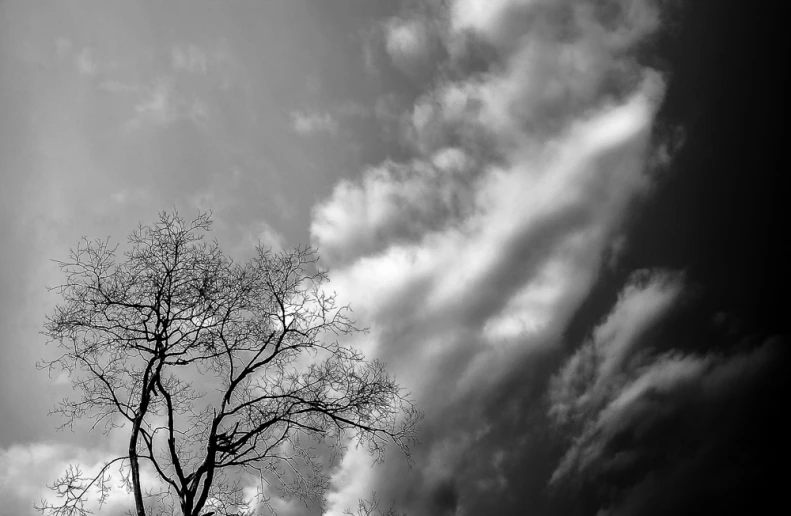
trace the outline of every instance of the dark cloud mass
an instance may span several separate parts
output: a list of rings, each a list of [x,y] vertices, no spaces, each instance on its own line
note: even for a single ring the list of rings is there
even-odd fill
[[[233,255],[244,255],[257,240],[278,248],[302,242],[317,245],[340,301],[351,304],[358,325],[371,331],[347,341],[386,363],[426,414],[411,466],[395,449],[375,468],[365,451],[351,447],[334,465],[324,508],[306,507],[268,490],[278,514],[338,516],[372,494],[410,516],[762,514],[783,506],[791,456],[787,429],[791,236],[784,213],[789,194],[787,143],[789,44],[774,4],[675,0],[351,0],[337,3],[296,0],[239,5],[196,2],[165,7],[61,7],[43,14],[32,2],[0,2],[0,241],[2,245],[0,316],[0,514],[28,514],[66,463],[78,461],[91,471],[123,445],[123,435],[55,434],[45,408],[64,394],[65,378],[27,377],[46,348],[35,332],[53,301],[41,292],[57,280],[46,259],[61,257],[80,235],[121,237],[164,207],[212,209],[221,243]],[[130,501],[118,492],[101,514],[121,514]]]
[[[548,80],[562,74],[571,93],[528,95],[510,106],[520,129],[533,142],[550,136],[604,98],[621,98],[635,86],[633,70],[654,65],[669,81],[654,127],[655,162],[656,173],[648,205],[632,209],[625,225],[625,243],[612,268],[597,261],[598,278],[583,298],[572,296],[555,307],[553,326],[515,338],[523,350],[482,348],[481,329],[522,286],[536,280],[536,270],[566,232],[574,232],[573,210],[559,209],[560,217],[547,218],[549,241],[537,238],[542,224],[527,224],[502,250],[504,260],[479,282],[462,276],[456,281],[473,283],[466,292],[474,297],[449,301],[460,306],[460,318],[444,325],[436,321],[454,310],[445,304],[440,315],[414,307],[431,289],[401,291],[396,298],[411,305],[415,316],[397,311],[381,341],[391,343],[390,362],[410,362],[403,350],[424,346],[439,325],[448,351],[424,370],[434,394],[423,396],[429,414],[416,470],[403,476],[384,472],[377,484],[415,514],[734,514],[770,506],[781,499],[782,469],[789,457],[776,404],[787,398],[787,337],[783,319],[788,274],[781,267],[779,242],[787,238],[787,230],[767,234],[767,227],[778,227],[777,203],[788,191],[777,177],[774,144],[781,145],[761,112],[766,96],[749,108],[743,95],[767,89],[780,93],[779,74],[753,85],[748,56],[768,65],[781,52],[749,27],[756,14],[729,6],[610,2],[593,5],[600,30],[635,37],[635,52],[613,65],[615,72],[597,66],[597,75],[574,79],[554,52],[559,46],[551,36],[536,41],[551,48],[541,69]],[[550,24],[557,12],[549,8],[545,19],[527,4],[508,13],[508,24],[491,33],[473,34],[463,45],[486,45],[499,63],[508,63],[508,52],[518,52],[519,28]],[[450,135],[439,137],[437,122],[424,142],[453,142],[461,126],[453,120]],[[477,365],[475,380],[463,390],[459,379]],[[509,147],[523,144],[507,137],[494,140]],[[476,105],[461,127],[486,109]],[[654,26],[649,20],[652,6],[661,9]],[[615,167],[624,159],[617,154],[606,166]],[[762,170],[746,172],[750,158]],[[749,120],[752,135],[738,129]],[[407,263],[419,269],[419,255]],[[602,175],[585,192],[602,184]]]

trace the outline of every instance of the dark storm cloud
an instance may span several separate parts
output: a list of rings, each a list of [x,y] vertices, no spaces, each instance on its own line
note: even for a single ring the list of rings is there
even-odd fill
[[[327,495],[331,515],[373,490],[415,514],[463,514],[490,498],[513,499],[524,475],[535,493],[543,493],[550,471],[544,446],[551,433],[545,410],[546,387],[557,361],[565,327],[593,284],[630,208],[649,186],[651,126],[663,88],[662,77],[634,61],[629,49],[656,28],[658,12],[647,2],[603,25],[591,9],[573,3],[457,2],[448,5],[437,38],[446,44],[450,73],[414,102],[403,137],[415,143],[417,157],[407,164],[386,163],[365,172],[361,181],[344,181],[313,211],[312,236],[333,267],[333,284],[341,296],[352,303],[359,322],[371,328],[371,337],[355,343],[386,360],[427,413],[421,445],[415,450],[415,469],[409,470],[397,457],[369,474],[354,451],[347,454],[335,476],[335,491]],[[496,53],[497,59],[485,73],[471,69],[463,56],[477,46]],[[531,21],[520,33],[507,24],[514,9],[530,11]],[[539,457],[530,473],[517,472],[522,457]],[[567,23],[570,31],[554,26],[561,10]],[[485,19],[470,16],[470,11],[486,14]]]
[[[623,515],[707,512],[730,513],[753,510],[779,498],[778,481],[769,472],[779,471],[788,456],[788,443],[781,437],[780,418],[770,415],[783,393],[782,373],[787,361],[787,349],[782,341],[774,338],[747,351],[725,355],[684,355],[679,352],[653,358],[650,364],[642,367],[635,380],[616,395],[606,408],[585,422],[586,430],[574,439],[574,453],[585,460],[576,464],[576,474],[564,469],[562,474],[577,475],[570,482],[579,489],[597,489],[608,494],[598,496],[602,514]],[[561,467],[570,463],[567,454]]]

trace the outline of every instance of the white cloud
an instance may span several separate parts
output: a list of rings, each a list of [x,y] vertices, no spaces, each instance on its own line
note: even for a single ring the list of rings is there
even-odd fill
[[[208,71],[210,60],[204,51],[194,44],[184,46],[174,45],[171,49],[171,63],[174,69],[188,72],[206,74]]]
[[[177,119],[177,113],[173,96],[173,82],[165,78],[160,78],[148,89],[146,98],[135,106],[136,117],[134,119],[138,124],[143,121],[148,121],[155,125],[166,125]]]
[[[280,252],[287,248],[287,239],[278,231],[265,221],[261,220],[256,223],[251,230],[243,248],[248,251],[258,245],[262,245],[266,248],[270,248],[275,252]]]
[[[394,65],[405,74],[412,76],[417,76],[423,72],[428,63],[433,43],[430,31],[423,19],[418,17],[404,18],[394,17],[389,20],[385,27],[385,47]]]
[[[599,44],[603,43],[613,50],[629,47],[658,28],[660,20],[658,3],[651,0],[615,0],[605,9],[593,2],[573,0],[456,0],[450,3],[450,36],[457,40],[471,33],[489,43],[499,46],[509,46],[524,33],[531,32],[533,37],[563,40],[562,33],[565,29],[562,18],[555,17],[564,14],[576,22],[576,28],[595,36]],[[458,50],[459,40],[451,43],[452,50]]]
[[[327,494],[327,504],[330,509],[324,512],[322,516],[339,516],[343,515],[342,508],[357,507],[358,500],[370,498],[372,478],[364,479],[359,478],[359,472],[369,469],[371,462],[370,456],[363,449],[350,449],[343,457],[333,478],[333,483],[336,489]]]
[[[140,205],[144,205],[151,201],[152,197],[151,193],[145,189],[137,187],[139,188],[124,189],[110,195],[110,199],[115,203],[121,205],[127,204]]]
[[[318,133],[327,133],[334,134],[338,129],[338,123],[330,113],[304,110],[298,110],[291,113],[292,130],[301,135],[308,135]]]
[[[169,77],[159,77],[145,90],[145,95],[135,106],[135,115],[127,124],[127,128],[132,129],[138,128],[145,124],[150,124],[154,126],[167,126],[179,120],[188,120],[203,126],[210,118],[208,107],[204,101],[197,97],[189,98],[176,89],[174,80]],[[110,86],[117,91],[117,85]]]
[[[95,76],[100,70],[100,64],[96,57],[94,48],[86,46],[76,51],[74,43],[71,39],[63,37],[55,39],[55,47],[57,56],[62,59],[71,61],[79,73],[86,76]]]
[[[187,102],[186,111],[186,117],[193,121],[194,123],[204,125],[210,118],[209,109],[206,103],[199,98],[193,98],[191,101]]]
[[[316,207],[311,228],[317,244],[332,258],[341,260],[363,252],[373,251],[402,240],[409,240],[422,236],[429,230],[442,228],[448,220],[455,218],[472,208],[465,183],[468,179],[463,175],[450,172],[452,164],[444,163],[449,169],[443,170],[421,160],[408,165],[386,162],[365,172],[360,185],[345,180],[337,184],[330,199]]]
[[[10,514],[34,514],[32,503],[40,504],[43,499],[55,504],[59,500],[47,486],[63,475],[69,465],[78,465],[86,477],[96,475],[107,462],[119,456],[103,447],[88,449],[64,443],[35,442],[26,444],[17,444],[4,449],[0,447],[0,497],[3,501],[3,509]],[[118,467],[110,467],[111,480],[108,484],[110,491],[107,501],[99,511],[98,498],[92,491],[84,508],[103,514],[121,514],[134,505],[132,494],[120,485]],[[147,467],[141,468],[141,482],[144,488],[150,489],[159,486]],[[122,444],[116,439],[115,445]]]
[[[79,72],[83,75],[95,75],[97,72],[99,67],[94,55],[94,52],[91,48],[85,47],[75,56],[75,61]]]
[[[451,28],[456,31],[470,30],[489,38],[494,38],[510,11],[516,8],[529,6],[544,0],[458,0],[451,3],[451,10],[450,14]]]
[[[191,75],[190,80],[203,84],[209,84],[221,90],[227,90],[233,86],[246,84],[244,78],[245,74],[240,62],[234,56],[231,45],[227,39],[217,39],[201,45],[193,44],[175,44],[170,49],[170,64],[173,71],[178,73]]]

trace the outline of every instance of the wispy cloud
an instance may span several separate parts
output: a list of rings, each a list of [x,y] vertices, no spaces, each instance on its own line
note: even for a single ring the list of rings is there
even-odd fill
[[[577,485],[609,486],[610,492],[604,499],[601,514],[664,514],[707,498],[706,484],[715,486],[741,476],[740,466],[724,461],[719,472],[709,471],[710,456],[719,456],[745,438],[739,419],[743,417],[746,406],[770,394],[762,384],[766,378],[776,377],[785,353],[780,342],[772,340],[734,352],[685,352],[671,347],[655,331],[667,317],[682,306],[685,288],[682,276],[664,271],[639,271],[630,278],[611,311],[552,378],[548,393],[548,413],[557,431],[566,436],[567,447],[548,480],[553,489],[565,484]],[[698,486],[700,493],[675,493],[675,488],[685,484]]]
[[[125,204],[133,204],[142,205],[151,200],[151,194],[147,190],[137,187],[139,188],[133,188],[121,190],[110,195],[111,202],[122,205]]]
[[[194,43],[177,45],[173,45],[170,49],[170,61],[171,69],[176,73],[192,74],[193,78],[201,76],[222,89],[228,89],[239,81],[240,67],[232,53],[227,40],[221,39],[200,45]]]
[[[595,340],[582,348],[555,378],[554,396],[567,397],[569,389],[587,384],[589,388],[576,393],[573,411],[556,399],[551,411],[563,430],[571,429],[568,448],[549,480],[555,486],[574,479],[577,484],[610,485],[613,493],[598,514],[665,514],[676,508],[707,501],[709,490],[717,490],[748,473],[740,468],[747,467],[724,460],[717,471],[712,471],[711,456],[724,457],[745,438],[742,419],[752,411],[748,407],[751,402],[767,403],[763,398],[777,394],[762,385],[766,377],[776,377],[785,356],[782,343],[772,340],[742,352],[726,354],[713,352],[698,354],[675,351],[660,353],[644,347],[614,375],[604,377],[594,374],[601,362],[591,348],[598,347]],[[696,486],[700,493],[684,493],[683,485]],[[621,300],[610,317],[625,309]]]
[[[93,50],[85,46],[76,56],[75,59],[78,71],[83,75],[95,75],[99,68],[98,63],[95,58]]]
[[[291,122],[293,131],[301,135],[309,135],[319,133],[326,133],[333,134],[337,132],[338,128],[338,122],[330,113],[305,110],[296,110],[291,113]]]
[[[554,379],[550,395],[552,401],[551,414],[560,421],[574,419],[591,409],[595,410],[605,403],[614,386],[624,382],[624,372],[636,367],[629,363],[640,349],[641,337],[654,326],[676,305],[683,290],[683,284],[680,275],[659,271],[640,271],[634,274],[620,295],[617,304],[606,320],[593,331],[591,339],[577,350]]]
[[[275,252],[279,252],[287,248],[287,241],[283,234],[276,229],[269,223],[265,220],[258,220],[244,228],[244,237],[241,239],[240,244],[234,251],[239,254],[248,253],[257,246],[261,245],[265,248],[271,249]]]
[[[85,46],[76,51],[74,43],[70,38],[60,37],[55,40],[55,50],[58,58],[71,61],[79,74],[86,76],[95,76],[100,70],[100,64],[93,47]]]
[[[132,121],[132,125],[138,125],[144,121],[148,121],[156,125],[167,125],[177,118],[177,111],[176,102],[173,97],[173,81],[165,78],[160,78],[148,89],[146,97],[135,106],[136,117]]]
[[[576,439],[549,480],[554,483],[576,469],[583,469],[602,454],[607,437],[604,429],[619,415],[653,384],[682,382],[699,375],[704,364],[698,359],[686,360],[673,357],[652,362],[645,354],[644,337],[678,302],[683,290],[683,283],[680,276],[663,272],[640,271],[633,276],[620,295],[616,305],[604,321],[593,332],[590,340],[580,347],[553,378],[549,394],[551,404],[550,415],[561,424],[577,423],[584,428]]]
[[[385,39],[385,47],[394,65],[401,71],[410,76],[416,77],[420,75],[430,63],[431,54],[434,49],[436,35],[427,24],[429,20],[420,16],[412,16],[407,18],[397,17],[391,18],[385,25],[384,29]]]
[[[176,45],[171,48],[171,62],[174,69],[194,73],[198,73],[207,74],[209,67],[210,59],[204,51],[194,44],[184,46],[180,46]]]
[[[144,97],[134,106],[135,115],[127,123],[127,128],[132,129],[138,128],[145,124],[162,127],[167,126],[179,120],[188,120],[200,125],[205,123],[209,118],[208,106],[198,96],[190,98],[178,91],[175,86],[175,81],[169,77],[158,77],[145,91]],[[114,84],[110,86],[118,86]]]

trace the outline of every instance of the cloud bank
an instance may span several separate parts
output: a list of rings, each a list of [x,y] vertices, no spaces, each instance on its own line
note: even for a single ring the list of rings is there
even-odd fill
[[[606,431],[618,418],[619,410],[650,391],[718,371],[714,359],[665,355],[631,370],[641,336],[668,312],[684,291],[682,277],[672,272],[636,274],[609,316],[549,381],[563,347],[568,324],[597,281],[604,265],[614,265],[627,218],[651,188],[657,141],[652,132],[665,87],[663,74],[640,63],[639,50],[662,26],[658,2],[576,2],[459,0],[448,4],[431,26],[440,27],[434,37],[445,46],[439,79],[414,102],[401,136],[416,152],[411,162],[386,161],[364,171],[361,178],[339,181],[330,196],[314,208],[310,235],[332,268],[335,289],[351,302],[361,323],[371,327],[373,338],[358,344],[389,361],[400,379],[415,393],[428,416],[415,470],[408,473],[395,459],[373,478],[351,451],[338,470],[327,514],[336,515],[372,490],[401,501],[414,514],[480,514],[495,497],[508,507],[528,480],[536,496],[601,459],[608,444]],[[413,20],[390,20],[387,47],[397,67],[418,48]],[[573,423],[581,428],[569,447],[549,458],[540,448],[549,438],[530,428]],[[534,458],[542,463],[527,472],[517,463]]]
[[[328,113],[323,113],[302,110],[291,112],[292,129],[298,134],[303,135],[308,135],[318,133],[335,133],[338,129],[338,122]]]

